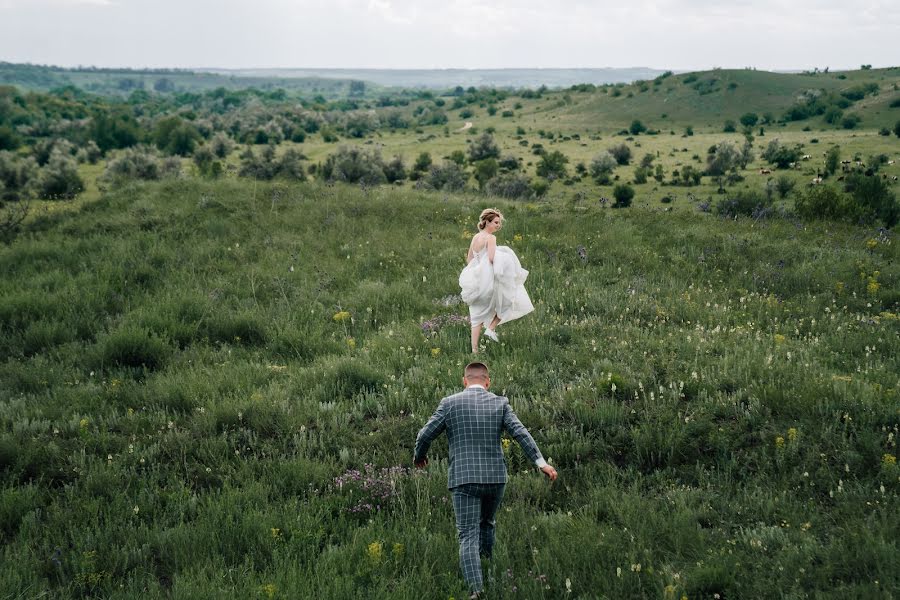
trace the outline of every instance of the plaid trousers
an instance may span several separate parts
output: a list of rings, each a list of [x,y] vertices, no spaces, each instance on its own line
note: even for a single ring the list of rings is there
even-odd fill
[[[452,496],[460,547],[459,553],[460,565],[465,580],[473,592],[481,592],[483,588],[483,577],[481,567],[481,556],[491,558],[495,537],[495,516],[502,500],[505,484],[487,484],[469,483],[452,488]]]

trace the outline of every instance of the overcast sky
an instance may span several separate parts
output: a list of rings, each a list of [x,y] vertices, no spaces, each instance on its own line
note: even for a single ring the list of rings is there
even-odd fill
[[[392,68],[626,67],[635,66],[678,69],[737,68],[751,66],[763,69],[857,68],[864,63],[879,67],[900,65],[900,0],[621,0],[614,2],[567,0],[0,0],[0,61],[76,66],[263,68],[267,67]]]

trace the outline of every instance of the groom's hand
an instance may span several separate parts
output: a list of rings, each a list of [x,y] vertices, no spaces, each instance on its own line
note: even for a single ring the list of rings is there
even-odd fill
[[[547,465],[543,467],[542,466],[541,470],[550,480],[552,482],[556,480],[558,476],[557,471],[551,465]]]
[[[417,468],[424,468],[428,465],[428,461],[427,458],[422,458],[421,460],[413,462]]]

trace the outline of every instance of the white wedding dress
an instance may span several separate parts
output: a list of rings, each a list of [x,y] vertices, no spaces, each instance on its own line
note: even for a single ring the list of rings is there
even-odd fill
[[[525,289],[524,284],[529,272],[521,267],[520,261],[512,249],[506,246],[497,246],[493,263],[488,258],[488,252],[486,247],[475,254],[469,264],[464,268],[459,277],[462,298],[469,306],[471,327],[475,327],[481,324],[488,325],[496,315],[504,323],[521,317],[533,311],[534,307]]]

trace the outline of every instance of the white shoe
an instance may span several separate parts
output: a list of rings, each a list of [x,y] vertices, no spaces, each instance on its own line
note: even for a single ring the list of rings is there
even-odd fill
[[[489,328],[485,328],[484,333],[485,336],[495,342],[499,342],[499,339],[497,334],[494,330]]]

